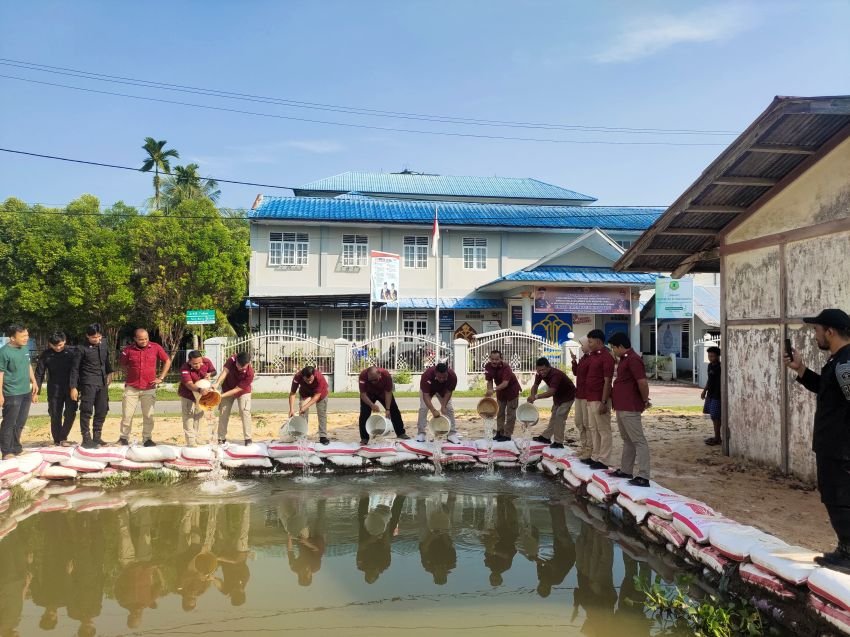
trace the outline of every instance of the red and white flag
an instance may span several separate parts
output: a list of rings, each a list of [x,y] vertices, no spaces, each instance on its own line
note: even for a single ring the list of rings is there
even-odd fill
[[[432,241],[432,256],[436,258],[439,254],[438,249],[438,245],[440,237],[440,234],[438,218],[438,208],[435,207],[435,214],[433,226]]]

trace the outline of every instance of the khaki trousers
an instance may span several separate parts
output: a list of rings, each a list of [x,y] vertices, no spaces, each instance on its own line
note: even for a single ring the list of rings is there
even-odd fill
[[[574,412],[575,418],[575,423],[579,434],[580,446],[578,453],[579,459],[587,459],[591,457],[592,453],[592,447],[588,421],[588,408],[586,399],[576,399]]]
[[[418,414],[417,429],[419,434],[425,434],[427,427],[427,423],[430,406],[425,401],[420,393],[420,405]],[[448,435],[456,434],[455,414],[452,401],[450,399],[446,405],[444,414],[448,419],[450,423],[450,431]],[[436,402],[435,404],[433,395],[431,398],[432,403],[436,408]]]
[[[596,461],[609,465],[612,446],[611,417],[611,404],[609,399],[608,406],[608,411],[604,414],[599,414],[598,411],[601,401],[587,401],[588,426],[592,449],[591,458]]]
[[[318,420],[318,433],[319,437],[327,437],[327,412],[328,398],[326,397],[315,403]],[[312,408],[312,405],[303,415],[309,419],[309,413]],[[301,406],[305,400],[299,397],[299,411]]]
[[[142,435],[143,441],[151,440],[154,427],[154,420],[153,415],[156,402],[156,389],[141,390],[130,386],[125,386],[122,401],[122,417],[120,425],[120,437],[129,441],[132,421],[137,407],[141,402],[143,424],[142,429]]]
[[[622,439],[623,444],[620,471],[648,479],[650,478],[650,449],[643,430],[641,412],[616,411],[618,428]],[[633,471],[636,462],[638,471]]]
[[[509,401],[498,400],[499,410],[497,417],[497,433],[509,437],[513,434],[516,422],[516,412],[519,402],[519,397]]]
[[[219,408],[218,438],[222,440],[226,439],[228,426],[232,408],[235,402],[237,403],[239,415],[241,416],[243,435],[244,439],[252,439],[251,402],[251,393],[246,393],[237,397],[231,396],[222,399]]]
[[[555,442],[563,444],[566,421],[574,401],[570,401],[557,406],[553,406],[550,419],[547,426],[540,435]]]
[[[190,446],[196,444],[200,428],[201,422],[204,416],[205,412],[198,407],[195,400],[181,397],[181,407],[183,430],[186,444]]]

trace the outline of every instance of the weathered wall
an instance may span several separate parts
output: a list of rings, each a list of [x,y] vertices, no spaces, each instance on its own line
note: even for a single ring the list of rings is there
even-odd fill
[[[831,235],[789,243],[785,249],[785,256],[787,279],[787,316],[792,317],[804,317],[818,314],[824,307],[840,307],[850,312],[850,231]]]
[[[780,312],[780,303],[779,299],[780,281],[779,250],[777,246],[731,255],[726,258],[726,310],[728,319],[754,319],[779,317]]]

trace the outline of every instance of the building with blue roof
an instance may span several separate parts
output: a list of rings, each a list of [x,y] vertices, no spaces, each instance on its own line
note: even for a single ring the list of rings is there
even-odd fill
[[[630,245],[659,218],[661,208],[596,206],[591,196],[532,179],[348,172],[294,188],[295,197],[258,197],[249,215],[252,247],[248,305],[253,329],[290,332],[330,340],[341,337],[362,343],[372,333],[395,330],[396,319],[406,333],[439,336],[444,342],[506,327],[536,333],[550,340],[563,341],[571,331],[578,337],[594,327],[639,332],[638,291],[652,286],[654,278],[644,274],[615,272],[612,266]],[[390,254],[390,263],[398,263],[398,273],[371,280],[379,262],[374,253]],[[434,218],[439,220],[439,239],[434,257]],[[440,324],[436,324],[436,289],[439,288]]]

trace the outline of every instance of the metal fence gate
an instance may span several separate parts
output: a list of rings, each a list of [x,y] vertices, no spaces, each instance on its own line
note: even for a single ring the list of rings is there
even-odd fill
[[[332,343],[326,343],[297,334],[274,331],[258,333],[230,342],[222,348],[224,360],[240,351],[251,351],[255,374],[264,375],[294,374],[306,366],[313,366],[324,374],[332,374],[334,370],[334,348]]]

